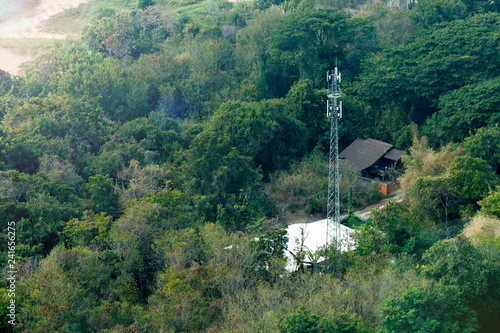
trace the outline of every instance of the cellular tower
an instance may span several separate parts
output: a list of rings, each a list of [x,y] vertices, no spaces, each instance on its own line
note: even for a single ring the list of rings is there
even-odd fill
[[[338,129],[339,120],[342,116],[341,85],[341,74],[336,66],[334,70],[327,72],[327,81],[328,85],[327,96],[327,116],[331,121],[330,151],[329,158],[329,176],[327,206],[327,223],[326,246],[335,245],[338,250],[341,250],[340,210],[339,169]]]

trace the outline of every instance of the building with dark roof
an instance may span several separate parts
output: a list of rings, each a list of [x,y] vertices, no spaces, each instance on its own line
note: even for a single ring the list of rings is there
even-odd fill
[[[358,138],[339,154],[339,158],[347,161],[363,175],[361,176],[372,178],[379,177],[383,180],[395,180],[396,176],[394,172],[399,165],[403,154],[402,150],[396,149],[393,145],[378,140],[370,139],[362,139]]]

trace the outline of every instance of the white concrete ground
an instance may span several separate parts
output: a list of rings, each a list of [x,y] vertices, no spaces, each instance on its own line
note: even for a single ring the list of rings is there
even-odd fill
[[[303,229],[304,241],[304,250],[307,251],[314,252],[320,248],[325,246],[326,240],[327,220],[325,219],[316,222],[308,223],[301,223],[289,225],[287,229],[288,243],[288,247],[289,251],[296,252],[301,242],[302,234]],[[341,229],[341,249],[343,252],[354,248],[354,241],[351,236],[354,234],[355,230],[343,225],[340,225]],[[287,271],[293,271],[297,269],[296,265],[291,254],[287,252],[286,254],[289,261],[288,260]]]
[[[326,226],[327,220],[326,219],[308,223],[299,223],[290,225],[287,227],[288,245],[288,250],[296,253],[301,240],[302,230],[304,230],[304,242],[305,252],[309,251],[313,253],[317,250],[325,245],[326,241]],[[362,220],[367,220],[371,214],[371,210],[383,208],[388,202],[399,202],[403,200],[405,192],[401,191],[395,195],[384,199],[377,203],[369,206],[362,210],[353,213]],[[341,244],[341,251],[344,252],[355,248],[355,243],[352,237],[355,231],[355,230],[341,224],[341,235],[342,239]],[[293,271],[297,268],[291,254],[287,252],[288,263],[287,268],[288,271]],[[345,218],[346,214],[341,215],[341,219]]]

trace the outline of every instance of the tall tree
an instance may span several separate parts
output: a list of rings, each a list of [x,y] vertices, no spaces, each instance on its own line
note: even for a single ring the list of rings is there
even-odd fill
[[[498,33],[500,29],[500,13],[490,13],[471,17],[465,20],[458,20],[434,26],[423,30],[416,34],[406,43],[402,46],[376,54],[366,60],[363,66],[364,71],[358,84],[358,90],[362,97],[371,102],[374,106],[392,103],[396,101],[404,105],[412,121],[421,123],[436,110],[440,96],[458,88],[498,76],[500,69],[498,65]]]
[[[266,68],[266,79],[270,88],[276,97],[280,97],[284,95],[293,83],[299,79],[312,79],[316,88],[324,87],[324,73],[334,67],[337,57],[344,69],[344,77],[352,79],[357,73],[356,69],[363,54],[369,50],[375,34],[373,26],[365,20],[360,18],[352,18],[341,10],[308,10],[287,15],[279,23],[271,32],[268,41]]]
[[[438,105],[439,111],[428,119],[422,131],[425,134],[435,143],[446,143],[450,141],[459,142],[469,135],[474,133],[480,128],[486,126],[493,126],[500,121],[499,110],[500,112],[500,76],[493,79],[482,81],[476,84],[468,85],[440,96]]]
[[[267,100],[254,103],[246,103],[238,101],[232,101],[222,104],[207,123],[205,132],[212,131],[228,140],[228,144],[237,149],[239,153],[252,158],[255,167],[261,166],[266,176],[273,171],[286,168],[294,160],[302,157],[306,152],[306,131],[302,123],[298,122],[294,117],[289,117],[286,113],[283,101],[279,100]]]

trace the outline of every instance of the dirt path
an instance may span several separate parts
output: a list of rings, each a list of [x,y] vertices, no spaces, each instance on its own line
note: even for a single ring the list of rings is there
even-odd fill
[[[0,39],[9,38],[38,38],[59,39],[65,36],[61,34],[50,33],[42,31],[42,23],[50,17],[55,15],[67,9],[75,7],[83,3],[87,3],[93,0],[20,0],[18,10],[9,18],[0,23]],[[12,51],[6,48],[0,47],[0,68],[8,72],[13,75],[19,75],[21,72],[22,64],[32,59],[34,55],[20,54]]]
[[[306,217],[303,221],[292,223],[287,226],[287,232],[288,240],[287,247],[289,250],[286,254],[288,259],[287,270],[292,271],[296,270],[295,262],[290,251],[296,252],[299,243],[302,243],[305,249],[312,252],[316,251],[321,247],[325,245],[325,231],[327,228],[327,219],[323,219],[314,221],[308,221]],[[372,209],[380,208],[384,206],[389,202],[400,202],[404,197],[404,192],[398,192],[396,195],[382,200],[375,204],[371,205],[360,211],[355,212],[356,216],[364,220],[366,220],[370,215]],[[342,251],[346,251],[355,247],[355,242],[351,236],[356,230],[341,224],[339,233],[341,237]],[[344,215],[340,218],[344,218],[348,215]]]
[[[317,222],[324,219],[324,215],[320,215],[296,214],[295,215],[290,213],[290,215],[285,216],[272,220],[274,221],[272,225],[279,225],[284,223],[290,225],[305,223],[312,223]],[[384,207],[388,202],[399,202],[403,200],[405,193],[403,192],[397,192],[395,195],[384,199],[361,210],[353,212],[356,216],[363,220],[366,220],[370,217],[372,209]],[[345,213],[340,216],[341,220],[348,216]]]
[[[354,212],[355,215],[361,219],[365,220],[368,219],[371,214],[371,210],[376,208],[380,208],[384,207],[387,203],[392,202],[398,202],[402,201],[404,196],[404,192],[397,192],[394,196],[387,198],[384,199],[375,204],[371,205],[367,207],[362,210]]]

